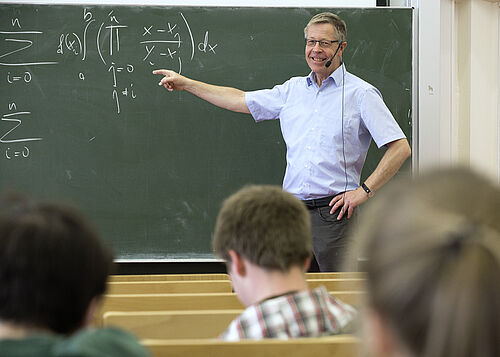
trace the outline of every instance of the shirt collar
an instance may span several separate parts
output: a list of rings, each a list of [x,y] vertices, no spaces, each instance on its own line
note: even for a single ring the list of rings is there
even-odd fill
[[[342,81],[344,76],[342,72],[345,72],[345,67],[343,63],[328,77],[333,80],[337,87],[342,85]],[[307,77],[306,78],[306,83],[309,88],[314,82],[315,84],[315,73],[311,71]]]
[[[344,78],[345,68],[344,64],[342,63],[330,76],[338,87],[342,85],[342,82]]]

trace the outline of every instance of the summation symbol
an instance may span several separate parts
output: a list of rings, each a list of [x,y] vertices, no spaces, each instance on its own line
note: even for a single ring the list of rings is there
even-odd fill
[[[27,61],[19,60],[20,55],[26,52],[30,53],[29,49],[33,46],[35,40],[40,37],[43,33],[42,31],[23,31],[21,25],[19,18],[15,18],[11,19],[11,31],[0,31],[3,44],[0,48],[4,48],[6,52],[0,51],[0,66],[22,66],[45,65],[53,65],[59,63],[52,61]],[[7,61],[9,62],[2,62]]]
[[[13,102],[9,104],[9,112],[2,115],[0,121],[1,125],[0,130],[0,143],[5,144],[12,144],[16,145],[20,143],[25,144],[21,150],[14,149],[9,146],[5,151],[5,155],[7,159],[18,158],[27,158],[30,154],[30,150],[25,143],[43,140],[39,137],[24,137],[16,136],[16,134],[23,123],[32,113],[28,111],[18,111],[16,103]],[[3,128],[7,126],[7,129]]]
[[[12,138],[14,139],[5,138],[8,136],[21,126],[25,116],[31,115],[31,112],[27,111],[17,111],[17,107],[15,103],[10,103],[9,106],[10,113],[3,114],[0,121],[5,122],[11,122],[16,124],[5,132],[0,138],[0,143],[16,143],[23,142],[38,141],[43,139],[36,137],[20,138]]]
[[[124,97],[133,99],[137,97],[132,77],[135,65],[130,58],[124,58],[131,51],[121,51],[121,47],[126,45],[132,28],[122,21],[120,14],[121,9],[104,10],[84,7],[74,28],[68,28],[71,22],[66,22],[63,30],[50,39],[49,48],[53,49],[52,55],[70,57],[81,59],[83,67],[86,63],[88,54],[95,52],[111,77],[110,95],[119,115]],[[142,40],[137,41],[144,50],[142,60],[152,66],[159,62],[171,68],[178,68],[178,73],[182,73],[183,59],[186,55],[192,62],[196,52],[200,56],[215,56],[218,46],[207,29],[193,34],[189,21],[183,13],[179,12],[176,19],[133,27]],[[48,35],[36,29],[24,30],[22,17],[12,17],[4,32],[0,30],[0,66],[20,66],[25,67],[60,63],[32,57],[41,57],[39,49],[48,47],[39,45]],[[13,137],[18,133],[23,121],[32,113],[28,111],[14,111],[1,116],[0,143],[11,143],[15,141],[36,141],[42,138],[30,138],[18,139]],[[9,69],[5,78],[8,85],[24,85],[37,82],[36,71],[24,68],[20,71]],[[86,73],[87,68],[77,68],[73,78],[80,83],[96,77]],[[10,124],[7,131],[4,130],[6,124]],[[12,150],[10,157],[16,157]],[[64,63],[73,63],[71,60]],[[17,150],[22,154],[23,150]]]

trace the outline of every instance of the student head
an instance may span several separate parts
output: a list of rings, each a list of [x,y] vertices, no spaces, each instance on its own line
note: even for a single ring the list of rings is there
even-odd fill
[[[368,305],[366,320],[367,332],[372,351],[377,351],[379,356],[393,356],[397,355],[431,357],[499,356],[500,350],[500,188],[482,177],[466,169],[454,168],[428,172],[413,180],[405,180],[395,183],[379,195],[363,213],[359,229],[354,236],[356,244],[354,251],[366,258]]]
[[[55,204],[32,202],[22,197],[6,196],[0,200],[0,322],[26,329],[40,329],[62,334],[69,334],[88,323],[90,311],[98,297],[104,293],[107,279],[112,263],[112,255],[103,245],[95,231],[79,213],[72,209]]]
[[[219,213],[216,224],[213,241],[213,247],[216,254],[227,262],[230,273],[236,260],[242,259],[254,266],[268,272],[277,272],[285,274],[293,268],[297,268],[304,272],[309,262],[312,253],[311,231],[309,214],[302,202],[289,193],[284,191],[279,186],[248,186],[238,191],[225,201]],[[235,289],[238,294],[238,289],[236,285]]]

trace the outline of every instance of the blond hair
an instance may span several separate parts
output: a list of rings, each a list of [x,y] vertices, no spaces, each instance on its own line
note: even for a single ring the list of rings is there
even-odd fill
[[[363,212],[362,224],[354,235],[355,241],[352,256],[361,254],[366,260],[368,304],[388,323],[398,339],[415,356],[433,357],[500,356],[500,246],[500,188],[467,169],[451,168],[430,172],[412,181],[404,180],[393,184]]]

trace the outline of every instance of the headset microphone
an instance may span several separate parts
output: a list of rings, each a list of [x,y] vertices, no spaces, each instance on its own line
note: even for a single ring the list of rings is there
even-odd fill
[[[328,68],[331,64],[335,56],[335,54],[332,58],[325,63],[325,67]]]
[[[328,68],[331,64],[336,55],[340,48],[343,42],[340,42],[338,47],[331,59],[329,60],[325,63],[325,67]]]

